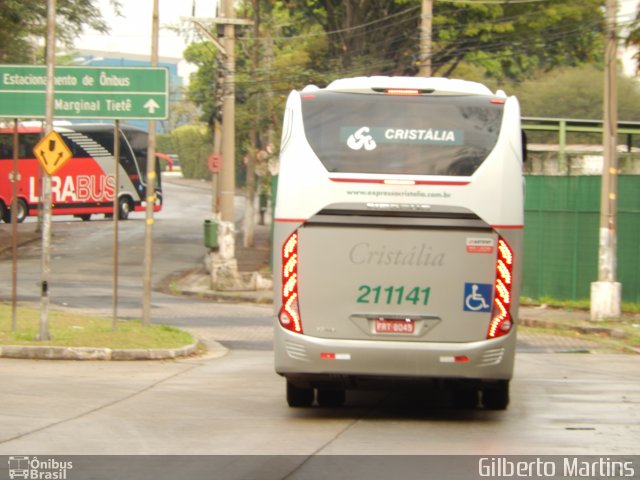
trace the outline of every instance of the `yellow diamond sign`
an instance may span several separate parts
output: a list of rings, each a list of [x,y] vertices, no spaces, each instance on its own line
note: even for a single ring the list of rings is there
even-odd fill
[[[52,175],[68,160],[73,156],[71,151],[57,132],[51,131],[36,144],[33,150],[35,155],[48,175]]]

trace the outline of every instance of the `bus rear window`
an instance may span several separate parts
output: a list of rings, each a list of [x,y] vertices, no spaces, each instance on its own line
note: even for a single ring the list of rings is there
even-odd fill
[[[503,107],[502,103],[491,103],[492,96],[398,96],[379,94],[364,94],[321,91],[302,98],[302,110],[306,139],[328,172],[341,173],[471,176],[496,145],[502,119]]]

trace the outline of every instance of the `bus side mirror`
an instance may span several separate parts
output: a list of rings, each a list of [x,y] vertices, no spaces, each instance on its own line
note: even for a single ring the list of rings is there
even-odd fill
[[[525,130],[521,130],[521,134],[522,154],[522,159],[524,164],[527,160],[527,154],[528,150],[527,137]]]

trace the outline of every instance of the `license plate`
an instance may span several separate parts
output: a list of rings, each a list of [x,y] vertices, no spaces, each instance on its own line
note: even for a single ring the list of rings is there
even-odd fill
[[[375,333],[402,334],[413,334],[415,329],[415,325],[414,321],[410,320],[409,321],[400,319],[376,319],[375,326]]]

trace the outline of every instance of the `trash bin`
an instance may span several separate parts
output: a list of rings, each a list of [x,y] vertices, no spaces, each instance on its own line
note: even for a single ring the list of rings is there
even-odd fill
[[[212,248],[218,248],[218,225],[216,221],[212,220],[204,220],[204,243],[205,247]]]

